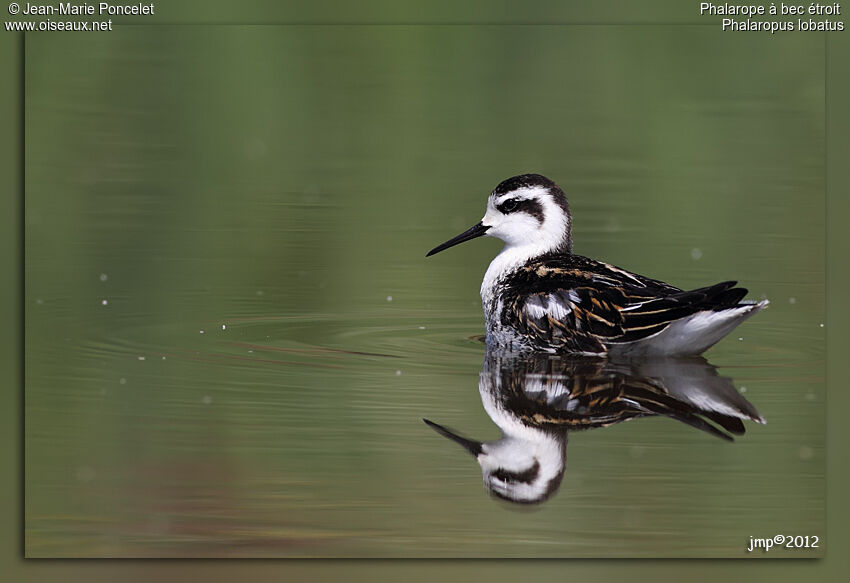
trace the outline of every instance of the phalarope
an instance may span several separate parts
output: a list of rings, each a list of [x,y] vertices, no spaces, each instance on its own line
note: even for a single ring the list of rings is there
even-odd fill
[[[656,355],[694,355],[702,353],[743,321],[765,307],[769,301],[741,301],[748,291],[729,281],[689,291],[572,253],[571,216],[566,195],[553,181],[539,174],[524,174],[504,180],[489,195],[486,213],[481,221],[466,231],[429,251],[427,257],[460,243],[482,236],[496,237],[507,243],[487,269],[480,290],[486,322],[486,341],[488,346],[517,351],[538,351],[633,356]]]

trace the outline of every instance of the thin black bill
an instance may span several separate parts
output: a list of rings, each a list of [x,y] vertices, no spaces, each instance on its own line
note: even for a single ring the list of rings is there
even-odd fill
[[[485,235],[487,231],[490,227],[485,226],[480,222],[464,232],[434,248],[427,253],[426,257],[433,255],[446,249],[466,241]]]

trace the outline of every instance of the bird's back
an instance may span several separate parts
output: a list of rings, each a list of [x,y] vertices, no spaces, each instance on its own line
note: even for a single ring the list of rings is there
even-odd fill
[[[551,253],[532,260],[505,275],[498,283],[490,306],[486,306],[488,343],[520,349],[545,350],[559,352],[649,354],[698,354],[712,345],[741,321],[766,304],[740,303],[748,291],[731,281],[689,291],[575,254]]]

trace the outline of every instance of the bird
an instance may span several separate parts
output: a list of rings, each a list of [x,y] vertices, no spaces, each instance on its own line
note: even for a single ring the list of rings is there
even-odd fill
[[[501,432],[499,440],[479,441],[467,438],[444,426],[427,419],[422,420],[441,435],[457,443],[474,456],[481,469],[485,487],[493,496],[518,504],[538,504],[552,497],[561,486],[566,467],[568,434],[580,430],[604,427],[643,417],[667,417],[727,441],[745,433],[744,421],[766,422],[753,405],[736,390],[731,379],[718,374],[717,369],[700,356],[647,359],[614,360],[597,356],[551,355],[544,353],[513,355],[496,350],[487,350],[479,379],[479,391],[485,411]]]
[[[491,262],[482,281],[480,292],[486,324],[486,345],[517,352],[537,351],[630,357],[699,355],[716,343],[742,322],[767,306],[769,301],[744,300],[748,290],[728,281],[692,290],[683,290],[667,283],[573,253],[571,230],[572,218],[566,194],[555,182],[540,174],[522,174],[504,180],[489,194],[485,216],[471,228],[430,250],[427,257],[469,240],[484,236],[495,237],[505,242],[503,249]]]

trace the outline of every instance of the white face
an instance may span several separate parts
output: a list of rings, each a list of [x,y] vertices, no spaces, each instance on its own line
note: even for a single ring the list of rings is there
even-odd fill
[[[521,502],[539,501],[544,495],[551,481],[564,471],[564,458],[563,445],[559,443],[535,443],[508,437],[498,441],[483,444],[483,452],[476,458],[481,467],[486,487],[505,498]]]
[[[508,193],[488,197],[487,211],[481,222],[489,228],[485,235],[498,238],[506,242],[507,247],[529,247],[540,253],[550,250],[561,244],[569,227],[569,218],[558,204],[553,201],[546,188],[541,186],[536,186],[517,189]],[[512,205],[512,201],[516,201],[515,210],[501,209],[505,204]]]

